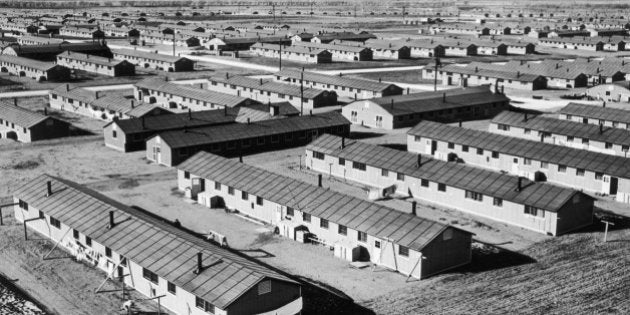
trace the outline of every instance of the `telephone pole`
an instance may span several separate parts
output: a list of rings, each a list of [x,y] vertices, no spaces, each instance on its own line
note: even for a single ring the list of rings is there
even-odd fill
[[[304,68],[302,68],[300,80],[300,115],[303,116],[303,110],[304,92]]]
[[[440,63],[439,58],[437,55],[435,58],[435,62],[434,79],[434,91],[437,91],[437,81],[438,71],[438,67]]]

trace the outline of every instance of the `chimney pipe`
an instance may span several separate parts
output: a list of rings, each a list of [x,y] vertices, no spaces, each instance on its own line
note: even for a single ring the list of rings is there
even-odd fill
[[[607,107],[606,106],[606,102],[604,100],[603,104],[603,108]]]
[[[422,165],[422,158],[421,154],[417,154],[417,167],[421,167]]]
[[[46,197],[48,197],[52,195],[52,183],[51,181],[47,181],[46,183],[47,187],[47,190]]]
[[[191,120],[192,120],[192,111],[189,107],[188,112],[188,119]]]
[[[446,92],[444,92],[443,95],[443,103],[446,103]]]
[[[141,126],[143,130],[146,128],[145,125],[145,118],[143,115],[141,118]]]
[[[109,227],[110,229],[114,227],[115,226],[114,217],[114,211],[110,211],[109,214]]]
[[[318,174],[318,187],[323,187],[322,184],[322,174]]]
[[[528,121],[528,116],[527,112],[524,113],[524,117],[523,121],[526,122]]]
[[[196,274],[200,274],[203,268],[202,259],[203,261],[203,256],[202,252],[198,252],[197,255],[197,267],[195,271]]]
[[[247,118],[247,124],[249,125],[251,122],[250,118]]]
[[[43,112],[44,116],[46,116],[48,115],[47,111],[47,107],[44,107],[44,114]]]
[[[228,115],[228,111],[227,106],[222,107],[224,108],[224,116],[227,116]]]
[[[599,130],[600,134],[603,134],[603,124],[600,124],[599,127],[600,127]]]
[[[522,190],[522,178],[519,176],[518,178],[516,191],[519,192]]]
[[[345,147],[345,137],[342,137],[341,140],[341,148],[344,149]]]
[[[243,158],[242,154],[239,154],[239,163],[243,163]]]
[[[416,201],[412,201],[412,213],[415,217],[417,214],[417,203]]]

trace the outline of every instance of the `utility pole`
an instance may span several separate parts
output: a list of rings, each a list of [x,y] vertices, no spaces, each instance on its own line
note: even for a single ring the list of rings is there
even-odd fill
[[[274,24],[276,20],[275,9],[275,2],[272,2],[272,10],[273,18]]]
[[[173,52],[173,56],[176,56],[176,43],[175,30],[173,30],[173,48],[172,46]]]
[[[283,46],[282,42],[280,42],[279,47],[279,71],[282,70],[282,46]]]
[[[605,229],[604,238],[603,242],[606,243],[607,241],[607,235],[609,227],[609,225],[615,226],[614,225],[614,223],[608,221],[602,220],[603,223],[605,223]]]
[[[303,104],[304,96],[303,98],[304,90],[304,83],[303,85],[304,79],[304,68],[302,68],[300,79],[300,115],[303,116]]]
[[[435,61],[434,79],[434,91],[437,91],[437,85],[438,67],[440,63],[439,58],[436,54]]]

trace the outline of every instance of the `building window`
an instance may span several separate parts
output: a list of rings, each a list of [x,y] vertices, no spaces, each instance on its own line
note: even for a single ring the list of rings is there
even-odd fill
[[[341,165],[345,166],[345,159],[343,158],[339,158],[338,160],[338,164]]]
[[[325,156],[325,154],[320,152],[314,151],[313,152],[313,158],[321,160],[324,160]]]
[[[446,185],[442,183],[438,183],[438,191],[445,192],[446,192]]]
[[[421,186],[424,187],[429,187],[429,181],[426,179],[421,179]]]
[[[20,208],[21,208],[27,211],[29,210],[29,206],[28,203],[20,199],[19,198],[19,202],[18,203]]]
[[[324,219],[320,219],[320,227],[326,229],[330,228],[329,227],[329,223],[328,220]]]
[[[558,165],[558,172],[562,173],[566,173],[567,167],[566,165]]]
[[[347,227],[343,225],[338,225],[338,233],[341,235],[347,235]]]
[[[257,195],[256,200],[256,204],[260,206],[263,206],[263,199],[262,197],[258,197]]]
[[[167,291],[172,294],[175,295],[176,293],[176,285],[170,282],[167,282]]]
[[[603,173],[596,172],[595,175],[595,179],[598,180],[602,180],[603,178]]]
[[[379,248],[380,250],[381,246],[381,242],[379,240],[375,240],[374,245],[375,248]]]
[[[112,131],[112,136],[113,138],[117,138],[117,131],[115,130]]]
[[[51,216],[50,218],[49,216],[49,221],[51,225],[59,229],[60,227],[60,221],[56,219]]]
[[[541,161],[540,163],[540,167],[543,169],[548,169],[548,162],[545,162]]]
[[[397,173],[397,180],[400,181],[404,181],[405,179],[405,175],[401,173]]]
[[[585,174],[585,169],[576,169],[576,176],[581,176],[582,178]]]
[[[244,191],[242,191],[242,200],[248,200],[248,193]]]
[[[229,195],[233,195],[235,194],[234,189],[233,187],[228,186],[228,193]]]
[[[154,273],[145,268],[144,267],[142,272],[143,274],[143,278],[144,278],[150,281],[155,284],[158,284],[158,278],[157,274]]]
[[[467,145],[462,145],[462,151],[464,152],[468,152],[469,150],[469,146]]]
[[[508,131],[510,130],[510,126],[503,124],[498,124],[498,128],[499,130]]]
[[[529,215],[539,217],[544,218],[544,211],[535,207],[531,206],[525,205],[524,209],[524,213]]]
[[[311,215],[307,213],[303,213],[302,218],[303,216],[303,221],[306,222],[310,223],[311,221]]]
[[[401,256],[406,257],[410,256],[409,255],[409,248],[408,248],[404,246],[399,246],[398,254]]]
[[[73,230],[73,238],[78,240],[79,238],[79,231],[78,231],[74,229]]]
[[[453,237],[453,231],[452,229],[449,229],[445,230],[442,236],[443,236],[443,240],[446,241],[451,240]]]
[[[531,165],[532,162],[531,159],[527,158],[524,158],[523,161],[523,165]]]
[[[294,216],[294,209],[291,207],[287,207],[286,210],[287,216]]]
[[[261,282],[258,284],[258,295],[263,295],[271,292],[271,282],[270,280],[266,280]]]
[[[613,148],[613,144],[609,142],[606,142],[605,144],[605,148],[607,149],[611,149]]]
[[[470,199],[472,199],[478,201],[483,201],[483,195],[479,193],[474,192],[466,190],[465,193],[465,198]]]
[[[479,148],[477,148],[476,153],[477,151],[477,155],[483,155],[483,149]]]
[[[389,175],[389,171],[386,169],[382,169],[381,171],[381,175],[384,177],[388,177]]]
[[[85,237],[85,242],[87,246],[91,247],[92,245],[92,241],[90,237],[86,236]]]
[[[215,182],[215,190],[220,191],[221,189],[221,183],[219,182]]]
[[[109,247],[105,247],[105,253],[106,257],[107,257],[111,258],[112,256],[112,252],[110,248]]]
[[[126,268],[127,264],[127,260],[124,256],[120,255],[119,256],[119,263],[121,266],[125,266]]]
[[[184,174],[184,178],[186,179],[190,179],[190,173],[187,171],[185,171]]]
[[[492,158],[497,159],[499,158],[499,152],[493,151],[492,150],[492,155],[491,153]]]
[[[367,170],[366,169],[366,165],[364,163],[354,162],[353,163],[353,168],[356,169],[363,171]]]
[[[365,243],[367,242],[367,234],[366,232],[358,231],[358,241]]]
[[[502,207],[503,203],[503,199],[495,197],[493,199],[493,205],[497,207]]]
[[[531,134],[531,129],[524,129],[524,134],[527,135]]]
[[[455,145],[454,143],[450,142],[448,144],[448,148],[450,149],[454,149]]]
[[[582,140],[582,144],[585,145],[589,145],[589,139],[583,138]]]

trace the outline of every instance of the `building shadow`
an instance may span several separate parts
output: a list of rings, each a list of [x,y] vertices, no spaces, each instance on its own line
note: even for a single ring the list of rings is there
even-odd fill
[[[461,267],[453,270],[464,273],[478,273],[510,267],[534,263],[536,262],[536,260],[526,255],[499,247],[495,245],[477,241],[473,241],[472,255],[471,262],[467,265]]]
[[[355,131],[351,131],[349,137],[351,139],[359,140],[362,139],[374,138],[382,136],[383,134],[375,132],[365,132]]]
[[[392,143],[388,144],[381,144],[381,146],[392,149],[403,151],[407,151],[407,145],[405,144]]]

